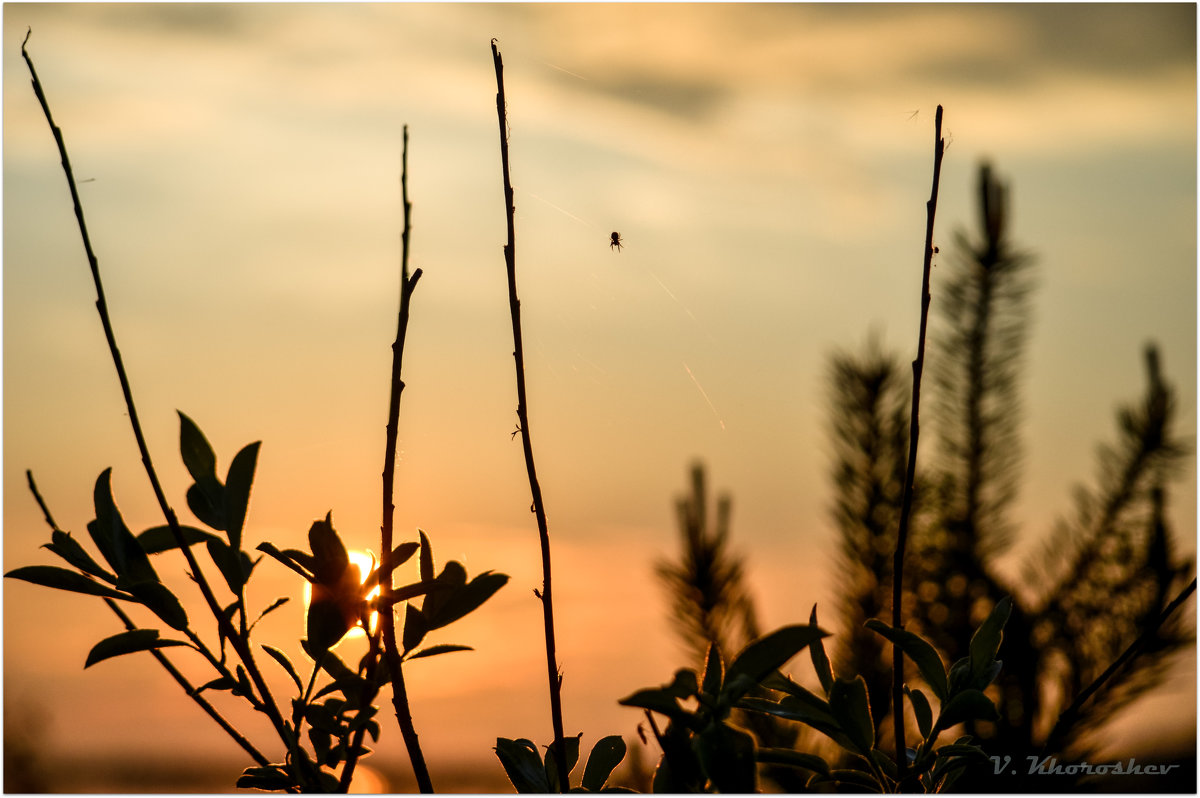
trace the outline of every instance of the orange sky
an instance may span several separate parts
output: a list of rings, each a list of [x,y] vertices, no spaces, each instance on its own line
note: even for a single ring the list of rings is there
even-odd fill
[[[567,725],[586,737],[632,732],[639,716],[614,704],[633,689],[667,679],[680,660],[651,562],[676,547],[672,504],[693,457],[708,463],[712,486],[734,493],[734,542],[746,555],[766,626],[795,621],[832,596],[825,363],[835,347],[858,347],[875,328],[890,349],[912,356],[935,105],[944,104],[948,139],[936,239],[945,247],[974,217],[975,172],[986,157],[1012,186],[1013,236],[1039,263],[1023,390],[1024,483],[1012,516],[1021,528],[1012,565],[1071,508],[1071,486],[1093,480],[1095,444],[1114,439],[1114,409],[1143,391],[1142,344],[1156,340],[1179,399],[1179,432],[1194,438],[1196,398],[1196,107],[1194,6],[303,5],[6,5],[4,10],[4,569],[49,561],[46,529],[23,484],[30,467],[62,526],[84,536],[95,476],[112,465],[115,496],[135,529],[158,524],[93,307],[94,296],[52,142],[18,53],[24,33],[71,151],[116,328],[151,447],[170,498],[182,512],[186,475],[176,456],[178,407],[205,429],[224,467],[243,444],[263,440],[246,537],[297,547],[312,520],[328,512],[351,545],[377,547],[379,481],[398,276],[400,128],[409,124],[414,266],[425,270],[412,304],[397,484],[397,529],[428,531],[438,557],[511,574],[510,586],[449,636],[479,650],[411,665],[415,713],[432,758],[466,755],[488,762],[496,735],[547,740],[535,529],[518,441],[503,257],[504,227],[489,39],[497,37],[505,58],[532,431],[554,542]],[[119,740],[150,750],[232,748],[147,657],[80,669],[90,643],[118,629],[103,607],[24,584],[4,585],[5,701],[31,701],[49,712],[57,750],[101,750]],[[1183,551],[1195,552],[1195,460],[1172,489],[1172,520]],[[1158,700],[1194,728],[1194,657]],[[290,572],[264,562],[254,578],[262,603],[299,589]],[[262,631],[273,643],[299,636],[300,611],[274,616]],[[609,231],[621,231],[624,251],[608,248]]]

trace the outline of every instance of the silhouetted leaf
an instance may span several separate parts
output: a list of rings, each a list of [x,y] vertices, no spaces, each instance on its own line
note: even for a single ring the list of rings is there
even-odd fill
[[[430,581],[435,579],[432,548],[428,538],[422,530],[418,530],[420,541],[419,574],[422,581]]]
[[[597,792],[601,790],[614,769],[618,766],[625,756],[627,749],[626,742],[618,735],[612,735],[600,739],[593,747],[587,760],[581,784],[584,789],[593,792]]]
[[[123,577],[135,582],[158,581],[157,575],[151,564],[147,555],[128,528],[114,502],[111,491],[111,469],[106,469],[97,480],[94,491],[95,519],[87,525],[93,540],[102,554],[119,578]]]
[[[527,739],[512,740],[504,738],[497,738],[497,743],[494,749],[510,781],[519,793],[534,793],[547,794],[551,792],[544,765],[533,742]]]
[[[640,690],[625,698],[618,701],[620,705],[647,709],[657,712],[673,719],[682,719],[689,715],[677,702],[676,694],[672,690],[661,688],[649,688]]]
[[[185,630],[189,627],[186,613],[178,599],[166,586],[157,581],[131,582],[119,578],[117,586],[128,591],[139,601],[175,630]]]
[[[429,625],[422,612],[411,604],[407,604],[405,610],[405,618],[402,639],[403,648],[405,652],[412,651],[423,639],[429,630]]]
[[[876,632],[895,644],[900,646],[902,650],[917,666],[922,676],[940,701],[944,701],[948,693],[947,674],[940,656],[932,645],[917,635],[906,630],[893,628],[876,619],[866,621],[866,627]]]
[[[69,533],[56,529],[52,533],[52,542],[43,546],[48,549],[79,569],[112,583],[116,582],[117,577],[98,564]]]
[[[331,513],[328,513],[325,519],[314,522],[310,528],[308,535],[310,546],[314,560],[313,572],[318,583],[334,584],[338,582],[350,566],[348,555],[345,546],[332,525]]]
[[[211,446],[196,424],[184,413],[177,411],[180,418],[180,450],[182,459],[190,475],[198,483],[208,478],[216,478],[216,458]]]
[[[865,679],[857,675],[853,680],[835,679],[829,694],[829,705],[831,713],[859,753],[867,757],[874,745],[874,724],[871,716]]]
[[[1003,638],[1003,629],[1010,615],[1012,607],[1011,598],[1006,596],[996,603],[989,615],[972,637],[969,648],[970,670],[973,680],[984,676],[994,661]]]
[[[778,669],[812,642],[829,634],[814,625],[794,625],[781,628],[751,643],[733,659],[726,672],[722,698],[727,704],[732,704],[771,673]]]
[[[833,677],[831,665],[822,641],[818,639],[810,645],[810,653],[813,664],[823,690],[828,695],[833,682]],[[817,618],[817,605],[814,603],[810,616],[810,625],[816,627],[818,623]]]
[[[723,665],[719,649],[716,642],[711,642],[706,659],[706,664],[702,680],[703,692],[708,695],[715,696],[719,694],[723,683]]]
[[[390,563],[394,568],[406,562],[419,550],[420,546],[418,543],[409,541],[401,544],[393,548],[390,559]]]
[[[255,442],[244,447],[234,458],[229,467],[224,492],[224,512],[227,532],[230,546],[235,550],[240,550],[242,533],[255,471],[260,442]]]
[[[283,651],[275,647],[267,645],[261,646],[274,660],[280,664],[296,684],[298,690],[303,692],[303,684],[291,661]]]
[[[289,597],[279,597],[258,616],[253,623],[249,624],[252,630],[254,626],[260,620],[268,614],[281,607],[289,601]]]
[[[225,523],[223,509],[223,488],[214,476],[195,483],[189,487],[186,493],[186,500],[189,508],[198,520],[210,527],[217,530],[225,530]]]
[[[148,554],[155,554],[178,548],[178,543],[169,526],[164,525],[150,528],[137,535],[137,539],[143,550]],[[185,541],[189,546],[198,543],[203,543],[213,539],[221,540],[219,537],[210,532],[189,526],[180,525],[179,529],[182,533]]]
[[[931,706],[921,690],[905,686],[905,691],[911,702],[922,737],[929,738],[933,722]]]
[[[6,578],[12,578],[56,589],[123,600],[131,600],[131,596],[107,587],[77,572],[54,566],[27,566],[15,569],[5,574]]]
[[[307,581],[312,582],[315,577],[312,570],[311,557],[295,550],[289,550],[281,551],[270,542],[262,542],[256,548],[304,577]]]
[[[455,589],[430,593],[421,609],[430,623],[431,628],[441,628],[466,615],[478,608],[507,583],[509,576],[489,571],[478,575],[466,584],[457,583],[458,573],[453,572],[450,583]],[[447,597],[443,600],[438,601],[436,609],[431,610],[428,604],[443,595]],[[452,560],[443,571],[443,576],[454,566],[462,567]],[[438,583],[443,584],[447,583],[439,576]]]
[[[221,573],[231,591],[236,595],[241,595],[244,586],[252,566],[248,556],[242,551],[232,548],[223,541],[215,537],[207,541],[207,547],[210,557]]]
[[[565,756],[567,771],[566,777],[560,779],[557,766],[556,747],[557,741],[551,743],[547,748],[544,759],[544,766],[548,783],[552,792],[567,792],[570,787],[569,775],[578,761],[581,737],[582,733],[575,736],[563,738]]]
[[[236,787],[244,789],[254,789],[268,791],[290,791],[295,786],[284,767],[279,765],[272,765],[261,767],[251,767],[246,769],[236,782]]]
[[[85,663],[85,669],[103,660],[128,653],[173,646],[187,646],[185,642],[174,640],[160,639],[158,630],[150,629],[136,629],[117,634],[101,641],[92,648]]]
[[[869,773],[862,771],[850,769],[837,769],[830,772],[829,778],[834,784],[860,788],[873,792],[881,792],[881,787],[877,779]]]
[[[221,676],[193,689],[190,694],[197,695],[207,690],[233,691],[237,686],[236,682],[233,678],[226,676]]]
[[[966,689],[953,696],[942,706],[940,714],[934,728],[935,732],[947,729],[959,723],[973,719],[992,721],[998,720],[998,714],[992,701],[983,692],[973,689]]]
[[[471,646],[452,644],[440,644],[426,648],[411,655],[406,659],[410,660],[439,655],[440,654],[462,651],[469,651],[474,650]]]
[[[805,769],[827,776],[830,772],[830,767],[826,761],[819,756],[785,748],[760,748],[756,752],[757,761],[764,764],[779,765]]]

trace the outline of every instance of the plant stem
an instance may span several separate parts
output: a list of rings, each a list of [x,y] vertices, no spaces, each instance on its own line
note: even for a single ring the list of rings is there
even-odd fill
[[[408,198],[407,174],[408,129],[404,125],[401,182],[404,223],[402,239],[400,298],[396,338],[392,345],[391,379],[383,472],[383,503],[379,576],[381,593],[380,628],[383,640],[383,655],[386,659],[393,690],[393,706],[419,789],[423,794],[434,791],[411,715],[396,636],[394,603],[386,601],[392,595],[393,585],[391,555],[393,548],[394,500],[394,482],[400,400],[405,385],[401,377],[403,355],[411,296],[422,273],[418,267],[410,276],[408,271],[411,225],[411,203]],[[343,771],[341,787],[348,789],[356,758],[351,758]],[[357,749],[361,743],[366,727],[357,733],[353,748]],[[374,659],[368,677],[373,681]]]
[[[225,616],[210,586],[184,537],[175,513],[168,503],[153,465],[137,413],[130,386],[109,316],[96,256],[91,244],[75,179],[61,131],[54,122],[49,106],[32,61],[25,49],[31,30],[22,43],[21,53],[31,74],[33,88],[55,139],[72,199],[75,214],[97,293],[96,305],[125,401],[131,425],[143,463],[157,501],[171,531],[212,613],[223,633],[231,642],[262,697],[263,710],[271,720],[281,738],[286,741],[288,737],[286,726],[261,673],[255,664],[247,637],[240,635]]]
[[[934,163],[931,197],[927,202],[927,222],[924,248],[920,322],[917,355],[912,364],[913,378],[908,456],[893,568],[892,626],[898,629],[902,628],[903,565],[913,499],[919,430],[920,387],[923,371],[929,306],[931,301],[930,285],[933,251],[933,236],[942,161],[946,144],[941,134],[944,109],[939,105],[936,112],[935,123]],[[900,646],[893,644],[893,681],[892,700],[898,781],[902,780],[907,769],[903,704],[903,655]]]
[[[552,589],[550,543],[545,510],[535,468],[530,434],[524,373],[524,362],[520,316],[520,305],[516,288],[514,201],[510,178],[507,127],[502,58],[494,38],[491,43],[498,89],[496,102],[498,115],[507,228],[507,242],[504,248],[514,342],[514,353],[518,401],[517,412],[534,511],[538,525],[543,576],[542,591],[534,591],[542,603],[544,619],[546,658],[556,761],[560,775],[559,788],[565,793],[569,786],[561,703],[561,677],[558,671],[555,642]]]
[[[265,766],[269,764],[269,760],[262,754],[242,735],[201,695],[195,691],[194,687],[160,649],[149,649],[149,652],[199,706],[241,747],[260,765]],[[26,474],[29,488],[42,511],[46,521],[53,531],[60,530],[49,509],[39,492],[31,471],[27,469]],[[123,623],[128,631],[132,631],[138,628],[129,616],[112,599],[104,597],[104,602]]]

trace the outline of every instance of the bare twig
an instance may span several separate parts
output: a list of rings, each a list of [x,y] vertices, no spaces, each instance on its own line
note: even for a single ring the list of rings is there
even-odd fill
[[[33,88],[55,139],[72,199],[75,214],[97,293],[96,305],[125,401],[132,429],[144,467],[159,506],[176,541],[211,611],[223,633],[233,645],[262,698],[262,709],[268,715],[282,740],[290,740],[290,734],[261,673],[254,662],[251,648],[246,637],[239,634],[225,615],[199,565],[186,542],[175,513],[168,503],[153,464],[137,413],[131,389],[110,320],[96,256],[91,244],[75,179],[61,130],[54,122],[44,91],[26,47],[31,30],[22,42],[21,53],[31,74]]]
[[[927,203],[927,223],[923,259],[923,276],[921,294],[921,309],[917,355],[912,364],[913,378],[908,456],[893,568],[892,626],[898,629],[902,627],[902,599],[903,565],[913,498],[919,431],[919,413],[921,378],[923,373],[928,313],[931,298],[930,289],[931,268],[933,253],[933,236],[941,168],[945,147],[942,131],[943,108],[940,104],[936,109],[935,126],[934,165],[931,195]],[[892,702],[897,765],[901,780],[907,768],[903,703],[903,656],[901,646],[893,644],[893,679]]]
[[[402,236],[400,299],[396,339],[391,347],[393,355],[383,474],[383,503],[379,581],[381,586],[380,619],[383,647],[393,690],[393,707],[421,793],[433,793],[433,787],[411,715],[396,636],[394,602],[386,601],[391,595],[393,587],[391,553],[393,549],[394,500],[394,482],[400,400],[405,385],[401,377],[403,353],[409,314],[411,296],[422,273],[418,267],[410,276],[408,271],[411,225],[411,207],[407,191],[407,165],[408,131],[405,125],[403,133],[401,184],[404,221]],[[341,788],[348,789],[357,757],[353,757],[347,761],[341,777]],[[352,750],[359,750],[365,731],[365,727],[359,729]]]
[[[557,666],[552,595],[550,543],[545,510],[535,468],[530,433],[524,371],[524,362],[519,301],[516,288],[515,255],[515,234],[513,190],[510,179],[506,108],[503,78],[503,61],[494,38],[491,43],[498,89],[496,102],[498,115],[507,229],[507,241],[504,251],[508,280],[510,312],[512,321],[518,402],[517,415],[540,540],[543,577],[541,592],[536,592],[542,603],[544,619],[546,659],[556,760],[560,776],[559,787],[565,793],[569,788],[561,700],[561,676]]]
[[[260,765],[265,766],[269,764],[269,760],[262,754],[242,735],[203,697],[160,649],[153,648],[148,651],[199,706],[241,747]],[[56,532],[60,529],[51,514],[36,485],[31,471],[27,469],[26,474],[29,488],[42,511],[47,524]],[[117,604],[113,599],[103,597],[104,602],[130,631],[139,628],[132,620]]]

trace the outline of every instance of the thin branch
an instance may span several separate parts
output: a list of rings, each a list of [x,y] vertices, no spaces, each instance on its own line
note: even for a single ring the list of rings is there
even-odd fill
[[[913,375],[908,456],[893,568],[892,626],[898,629],[902,627],[902,599],[903,565],[913,498],[919,431],[919,412],[921,380],[923,371],[929,306],[931,301],[930,284],[933,249],[933,236],[942,161],[945,149],[945,142],[941,135],[943,114],[943,107],[938,105],[935,119],[934,167],[931,195],[927,203],[927,223],[924,250],[923,276],[921,294],[921,311],[917,355],[912,365]],[[893,644],[893,715],[897,765],[901,781],[907,769],[903,704],[903,657],[901,647]]]
[[[393,565],[394,483],[400,401],[405,386],[401,377],[403,354],[411,296],[422,273],[419,267],[409,276],[408,267],[411,226],[411,203],[408,198],[407,173],[408,129],[404,125],[401,182],[404,225],[402,236],[400,299],[396,337],[392,347],[393,356],[383,472],[383,504],[379,574],[381,589],[380,627],[383,640],[383,648],[393,689],[393,706],[420,791],[427,794],[434,791],[411,715],[402,669],[402,659],[397,645],[394,603],[387,601],[393,590]],[[348,790],[356,759],[352,756],[343,770],[340,787]],[[361,746],[366,726],[358,730],[352,750],[356,750]],[[376,662],[373,658],[369,669],[372,677]]]
[[[507,241],[504,250],[508,281],[510,312],[512,321],[518,402],[517,415],[540,540],[543,577],[543,586],[538,595],[542,603],[544,619],[546,659],[556,760],[560,776],[559,787],[564,792],[569,789],[561,701],[561,676],[557,667],[552,592],[550,542],[545,510],[535,468],[530,432],[524,372],[524,360],[520,319],[520,305],[516,288],[515,253],[515,232],[513,190],[510,179],[506,109],[503,79],[503,61],[494,38],[491,43],[498,89],[496,101],[498,116],[507,228]]]
[[[269,760],[262,754],[242,735],[206,700],[171,662],[161,649],[149,649],[149,652],[199,706],[241,747],[260,765],[265,766],[269,765]],[[31,471],[26,469],[28,486],[52,531],[60,530],[38,489]],[[128,631],[132,631],[138,628],[129,616],[112,599],[104,597],[104,602],[123,623]]]
[[[54,122],[49,105],[31,59],[26,50],[26,44],[31,34],[31,29],[22,43],[21,53],[31,74],[33,88],[55,139],[72,199],[75,214],[97,293],[96,305],[124,397],[132,429],[144,467],[159,506],[176,541],[211,611],[223,633],[230,640],[263,699],[263,708],[283,740],[290,739],[287,727],[274,701],[264,678],[254,662],[248,639],[239,634],[226,617],[199,565],[186,542],[176,516],[167,500],[154,467],[138,416],[130,386],[110,320],[96,256],[91,244],[75,179],[61,130]]]

